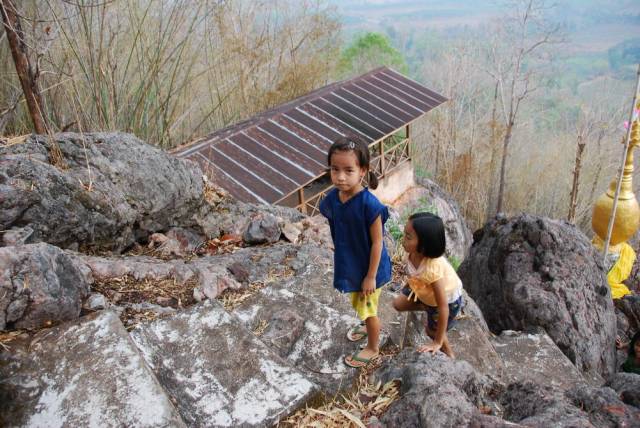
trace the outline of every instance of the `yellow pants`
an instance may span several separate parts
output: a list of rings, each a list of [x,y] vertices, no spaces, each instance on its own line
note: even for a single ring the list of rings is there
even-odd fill
[[[377,316],[377,312],[379,297],[381,293],[383,287],[379,287],[370,295],[365,297],[361,292],[351,292],[351,302],[352,306],[357,313],[360,320],[364,321],[368,318]]]

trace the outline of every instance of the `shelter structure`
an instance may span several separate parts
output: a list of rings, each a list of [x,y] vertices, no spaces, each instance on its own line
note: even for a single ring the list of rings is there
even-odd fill
[[[277,204],[297,208],[303,212],[312,215],[316,213],[321,199],[332,186],[329,179],[326,154],[333,141],[340,136],[356,135],[368,142],[371,152],[371,169],[379,179],[379,186],[374,193],[383,201],[390,202],[413,184],[413,170],[410,153],[410,124],[447,100],[443,96],[389,68],[383,67],[354,78],[331,84],[239,123],[220,130],[190,144],[176,149],[173,154],[197,162],[210,180],[226,190],[237,199],[248,203]]]

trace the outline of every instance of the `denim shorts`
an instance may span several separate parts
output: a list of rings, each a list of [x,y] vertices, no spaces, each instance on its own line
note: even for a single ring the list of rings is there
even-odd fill
[[[449,314],[447,326],[448,331],[456,322],[455,318],[459,313],[463,305],[463,300],[461,296],[453,302],[449,304]],[[439,315],[438,308],[426,305],[421,302],[424,307],[427,314],[427,325],[430,330],[435,330],[437,327],[437,323]],[[406,287],[401,290],[402,294],[408,297],[410,295],[411,291],[410,287]]]

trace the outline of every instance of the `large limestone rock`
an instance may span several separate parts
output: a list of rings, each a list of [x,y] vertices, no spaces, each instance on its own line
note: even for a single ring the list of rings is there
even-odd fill
[[[525,331],[535,327],[542,327],[568,358],[584,373],[596,378],[600,375],[607,377],[615,371],[614,343],[616,326],[613,305],[599,255],[584,235],[568,223],[524,214],[509,220],[499,215],[474,234],[474,243],[468,258],[462,263],[459,272],[466,289],[482,310],[490,328],[497,333],[503,330]]]
[[[0,330],[12,328],[37,328],[57,322],[75,319],[79,316],[83,299],[88,296],[91,277],[84,266],[58,248],[48,244],[42,243],[13,247],[0,247]]]
[[[215,301],[206,301],[173,316],[140,326],[132,332],[132,337],[142,352],[146,361],[156,374],[160,382],[172,398],[185,422],[190,426],[232,427],[270,426],[300,406],[317,391],[316,386],[262,343],[234,317]]]
[[[0,166],[0,228],[4,230],[28,227],[34,230],[27,242],[45,241],[63,248],[78,245],[88,248],[120,251],[138,239],[175,225],[186,227],[195,225],[194,214],[203,204],[203,185],[201,172],[195,164],[175,158],[129,134],[115,133],[95,133],[85,134],[63,133],[52,136],[60,149],[64,165],[55,167],[49,160],[50,141],[46,136],[32,136],[23,143],[0,148],[0,156],[3,160]]]
[[[492,340],[494,347],[504,364],[505,370],[505,381],[511,382],[531,380],[555,386],[563,389],[567,389],[573,386],[584,384],[585,380],[577,369],[571,362],[558,348],[546,333],[526,333],[506,330]]]
[[[19,347],[12,342],[10,351],[4,350],[0,355],[0,425],[8,427],[69,427],[73,426],[130,427],[185,427],[175,408],[146,364],[116,315],[111,312],[103,312],[77,321],[39,332],[25,347]]]

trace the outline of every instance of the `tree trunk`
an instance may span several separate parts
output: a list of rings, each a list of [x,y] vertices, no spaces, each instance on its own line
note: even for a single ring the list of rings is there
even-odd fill
[[[496,210],[496,214],[502,211],[505,183],[506,167],[506,163],[508,152],[508,148],[514,124],[513,121],[510,121],[507,126],[505,134],[503,141],[503,148],[501,162],[500,173],[499,190],[498,194]]]
[[[27,47],[24,41],[24,36],[21,26],[20,20],[15,6],[12,0],[0,0],[0,11],[1,12],[5,30],[16,69],[25,97],[28,109],[34,125],[35,132],[39,134],[47,134],[47,129],[44,114],[43,104],[37,84],[37,73],[32,67],[27,54]]]
[[[490,125],[491,130],[490,141],[490,148],[491,154],[489,168],[489,182],[487,194],[486,219],[487,219],[494,214],[494,197],[493,186],[495,174],[496,153],[496,149],[498,126],[496,116],[497,112],[498,82],[496,82],[494,94],[492,113]]]
[[[578,135],[577,144],[575,163],[573,178],[572,188],[570,196],[569,212],[567,218],[568,221],[573,223],[575,220],[579,183],[579,179],[581,166],[581,162],[585,145],[585,143],[582,135]]]

